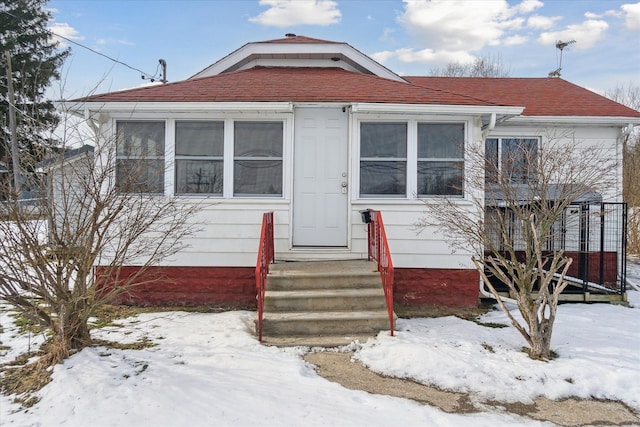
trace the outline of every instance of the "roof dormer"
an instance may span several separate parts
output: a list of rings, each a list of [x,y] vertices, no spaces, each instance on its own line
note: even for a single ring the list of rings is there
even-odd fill
[[[293,34],[287,34],[284,38],[266,41],[249,43],[240,48],[191,77],[195,78],[204,77],[261,66],[274,67],[338,67],[349,71],[381,77],[404,82],[403,78],[346,43],[321,40]]]

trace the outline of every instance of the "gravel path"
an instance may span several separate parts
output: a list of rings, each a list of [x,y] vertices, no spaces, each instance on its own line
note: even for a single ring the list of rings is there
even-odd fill
[[[466,413],[488,411],[505,411],[539,420],[549,421],[561,426],[575,426],[598,425],[615,426],[640,425],[640,418],[622,403],[613,401],[567,399],[560,401],[554,401],[544,398],[538,398],[534,404],[509,403],[479,400],[468,394],[445,391],[409,380],[382,376],[368,369],[357,361],[352,361],[350,353],[319,352],[306,354],[303,359],[315,366],[319,375],[331,381],[339,383],[346,388],[410,399],[439,408],[448,413]]]

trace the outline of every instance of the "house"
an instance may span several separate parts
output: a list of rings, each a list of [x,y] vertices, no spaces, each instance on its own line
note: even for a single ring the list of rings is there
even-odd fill
[[[126,171],[128,162],[143,162],[153,173],[144,182],[146,191],[181,198],[185,204],[214,199],[201,214],[206,220],[202,231],[189,242],[191,246],[159,268],[169,280],[142,287],[132,297],[131,303],[200,304],[255,307],[256,296],[254,270],[263,212],[274,211],[275,258],[286,261],[367,259],[367,225],[363,223],[360,212],[370,208],[382,212],[395,268],[395,305],[418,308],[431,306],[476,307],[479,297],[479,278],[467,251],[452,252],[442,232],[432,227],[418,235],[411,227],[423,212],[423,200],[438,201],[443,195],[458,198],[461,204],[468,203],[468,196],[459,184],[470,165],[464,154],[464,145],[489,138],[499,145],[503,139],[521,139],[537,145],[545,143],[542,128],[570,129],[576,138],[608,147],[611,156],[621,158],[621,135],[640,123],[640,113],[559,78],[457,78],[400,76],[346,43],[327,41],[289,34],[285,38],[246,44],[185,81],[89,96],[65,104],[94,123],[106,140],[117,135],[122,171]],[[621,202],[621,170],[616,170],[618,186],[602,196],[604,201]]]

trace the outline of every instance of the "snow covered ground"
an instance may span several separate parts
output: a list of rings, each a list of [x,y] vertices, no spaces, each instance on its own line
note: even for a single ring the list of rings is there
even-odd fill
[[[407,400],[345,389],[320,377],[301,357],[307,348],[281,349],[261,346],[251,333],[254,312],[237,311],[215,314],[175,312],[144,314],[120,321],[122,327],[107,327],[94,332],[94,336],[112,341],[132,342],[146,336],[158,345],[144,350],[121,350],[99,347],[85,349],[54,369],[52,382],[42,389],[40,402],[28,410],[20,409],[8,396],[0,396],[0,425],[33,426],[184,426],[321,426],[476,426],[551,425],[505,413],[452,414]],[[384,332],[356,349],[354,356],[374,370],[390,375],[411,378],[451,390],[466,391],[481,398],[527,402],[540,395],[555,399],[572,396],[621,400],[640,413],[640,292],[632,291],[628,295],[634,308],[604,304],[567,304],[560,307],[551,347],[561,356],[548,363],[531,361],[521,350],[525,342],[513,327],[492,328],[453,317],[398,320],[396,338]],[[11,347],[0,359],[1,364],[27,349],[29,337],[17,335],[6,310],[0,310],[0,323],[3,327],[0,342]],[[481,317],[482,322],[507,323],[506,317],[497,310]],[[640,263],[633,263],[629,269],[630,277],[640,282]],[[31,348],[41,343],[42,337],[30,337]]]

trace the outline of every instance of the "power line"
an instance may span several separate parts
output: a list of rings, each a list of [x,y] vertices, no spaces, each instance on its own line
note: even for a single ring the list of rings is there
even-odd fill
[[[55,33],[49,29],[44,29],[54,37],[58,37],[78,46],[88,50],[91,52],[101,56],[113,62],[124,66],[132,70],[136,71],[140,73],[143,79],[148,79],[152,81],[158,79],[157,74],[158,66],[154,75],[145,72],[135,67],[131,66],[126,63],[111,57],[96,50],[73,40],[67,37]],[[24,19],[8,11],[4,10],[0,10],[2,12],[14,18],[19,19]]]
[[[47,30],[53,35],[63,39],[78,46],[82,47],[92,52],[108,59],[114,62],[124,66],[137,72],[141,73],[143,78],[154,79],[158,77],[154,75],[154,76],[139,69],[129,65],[119,60],[113,58],[107,55],[93,49],[87,46],[81,44],[73,40],[61,35],[53,33],[51,30]]]

